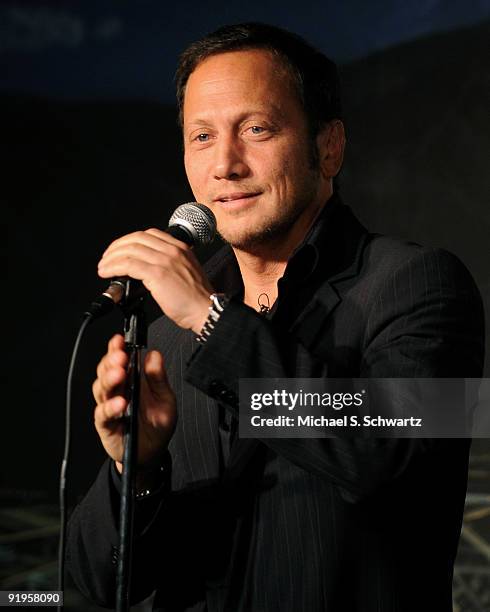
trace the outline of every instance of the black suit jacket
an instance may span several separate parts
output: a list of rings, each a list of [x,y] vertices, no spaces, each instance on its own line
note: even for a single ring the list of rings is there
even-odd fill
[[[207,343],[199,349],[192,334],[162,317],[152,326],[150,347],[162,350],[178,402],[179,420],[167,457],[172,490],[138,502],[133,594],[136,601],[156,589],[155,608],[165,610],[297,612],[451,611],[452,569],[459,535],[466,487],[469,440],[363,439],[284,439],[252,440],[233,437],[240,377],[479,377],[483,360],[483,315],[479,294],[465,267],[449,253],[368,233],[335,195],[299,250],[293,256],[279,285],[279,298],[273,316],[268,320],[240,302],[241,283],[233,253],[227,247],[209,262],[207,269],[215,289],[235,294]],[[107,462],[91,490],[72,516],[69,529],[68,565],[80,589],[100,604],[113,605],[115,567],[111,559],[117,546],[118,483]]]

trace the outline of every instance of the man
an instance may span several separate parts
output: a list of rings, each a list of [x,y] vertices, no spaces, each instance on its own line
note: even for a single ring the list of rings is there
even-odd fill
[[[464,503],[469,440],[241,439],[236,435],[239,378],[264,377],[480,377],[483,357],[482,309],[478,291],[463,265],[448,253],[369,234],[342,202],[333,185],[342,163],[345,139],[340,110],[336,71],[332,63],[300,39],[277,28],[253,23],[224,27],[191,46],[182,57],[176,77],[187,175],[196,200],[212,208],[226,245],[203,270],[188,247],[155,228],[125,236],[110,245],[98,265],[102,278],[127,275],[142,281],[166,315],[152,326],[142,381],[133,588],[135,602],[155,590],[154,609],[273,612],[451,610],[451,580]],[[98,367],[94,388],[96,429],[109,456],[90,492],[71,517],[67,563],[80,589],[101,605],[113,605],[122,445],[121,419],[127,403],[122,393],[127,362],[122,337],[115,336]],[[217,319],[213,329],[206,325],[210,304]]]

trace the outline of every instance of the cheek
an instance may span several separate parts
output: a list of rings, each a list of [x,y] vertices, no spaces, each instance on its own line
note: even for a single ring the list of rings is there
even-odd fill
[[[275,156],[270,156],[275,162],[270,165],[270,173],[277,188],[284,197],[295,190],[305,174],[308,165],[304,148],[299,142],[293,142],[277,151]]]
[[[273,180],[274,188],[283,206],[287,206],[290,199],[294,199],[298,181],[298,170],[295,166],[294,161],[288,155],[280,157],[280,164],[273,166],[271,175]]]
[[[196,160],[184,154],[184,165],[186,174],[190,185],[193,192],[196,197],[200,196],[204,188],[202,166],[196,163]]]

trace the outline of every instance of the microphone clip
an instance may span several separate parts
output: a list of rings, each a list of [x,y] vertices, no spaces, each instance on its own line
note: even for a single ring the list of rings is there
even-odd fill
[[[116,305],[120,307],[127,318],[136,311],[141,309],[147,293],[141,281],[128,278],[114,278],[110,283],[106,290],[90,304],[89,308],[85,311],[84,316],[94,319],[101,317],[110,312]]]

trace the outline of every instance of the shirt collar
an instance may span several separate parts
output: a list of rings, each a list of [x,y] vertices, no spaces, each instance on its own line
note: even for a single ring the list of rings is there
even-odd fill
[[[330,224],[330,220],[341,203],[340,197],[335,191],[321,210],[316,219],[308,231],[303,241],[294,251],[287,265],[284,277],[289,281],[304,280],[308,279],[315,271],[321,259],[327,243],[325,239],[325,235]]]
[[[357,268],[360,250],[363,243],[362,237],[368,233],[348,207],[343,204],[339,195],[335,191],[322,209],[300,245],[296,248],[288,262],[283,279],[295,284],[301,284],[307,280],[321,268],[322,274],[329,277],[343,273],[349,273]],[[204,267],[216,291],[226,293],[231,296],[243,296],[243,284],[237,260],[230,245],[225,245],[208,261]]]

